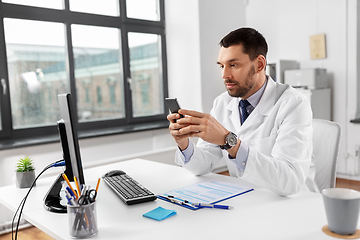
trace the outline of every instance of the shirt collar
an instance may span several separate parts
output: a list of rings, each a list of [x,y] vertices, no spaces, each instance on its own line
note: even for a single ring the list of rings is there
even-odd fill
[[[266,80],[261,88],[256,92],[249,97],[247,99],[254,109],[257,106],[262,96],[268,81],[268,76],[266,76]]]

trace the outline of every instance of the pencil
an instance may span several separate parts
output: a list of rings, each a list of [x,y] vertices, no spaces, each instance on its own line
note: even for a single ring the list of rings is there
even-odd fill
[[[76,187],[78,191],[78,195],[80,198],[81,194],[80,187],[78,182],[76,176],[74,176],[74,181],[76,185]]]
[[[97,182],[96,191],[97,193],[99,185],[100,181],[100,177]]]
[[[77,201],[78,198],[78,195],[77,194],[72,187],[68,179],[68,178],[64,172],[62,175],[62,176],[69,186],[69,187],[74,193]]]

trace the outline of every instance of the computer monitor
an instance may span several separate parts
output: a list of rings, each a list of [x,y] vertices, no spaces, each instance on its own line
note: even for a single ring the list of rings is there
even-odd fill
[[[59,94],[58,98],[60,109],[62,119],[57,122],[63,153],[63,158],[65,161],[65,169],[64,173],[68,176],[69,181],[73,181],[75,175],[78,180],[80,184],[85,184],[82,165],[77,133],[76,124],[74,117],[74,113],[70,94]],[[66,205],[61,204],[62,196],[61,198],[60,194],[62,187],[62,183],[64,180],[61,173],[51,187],[46,195],[44,199],[44,205],[47,210],[53,212],[62,213],[66,213],[67,209]]]
[[[66,134],[67,140],[67,144],[65,144],[65,148],[68,147],[69,159],[64,159],[66,163],[71,163],[72,175],[68,176],[69,180],[71,181],[75,175],[78,180],[80,184],[84,184],[84,178],[82,169],[82,165],[79,146],[78,142],[78,138],[76,124],[74,117],[74,113],[72,105],[71,96],[70,94],[59,94],[58,98],[60,109],[62,120],[59,121],[64,123]],[[61,133],[63,132],[59,130],[63,148],[64,153],[64,143],[63,139],[66,137]]]

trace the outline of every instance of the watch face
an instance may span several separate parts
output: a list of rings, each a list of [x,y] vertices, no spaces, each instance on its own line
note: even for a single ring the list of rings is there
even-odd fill
[[[234,133],[230,132],[226,137],[226,139],[227,143],[231,146],[235,146],[237,143],[237,137]]]

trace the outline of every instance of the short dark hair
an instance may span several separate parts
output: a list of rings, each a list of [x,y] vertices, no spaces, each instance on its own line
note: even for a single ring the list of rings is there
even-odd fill
[[[264,37],[256,30],[252,28],[244,27],[245,28],[240,28],[233,31],[228,34],[221,40],[219,44],[225,48],[236,45],[242,45],[244,53],[249,55],[251,61],[260,55],[262,55],[266,58],[267,53],[268,49],[268,46]]]

